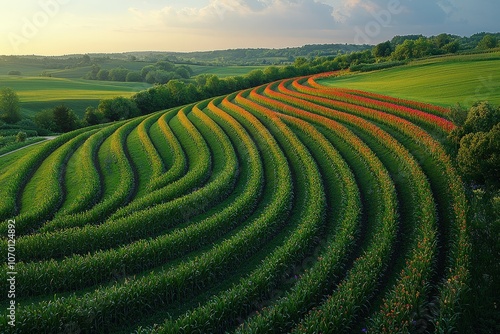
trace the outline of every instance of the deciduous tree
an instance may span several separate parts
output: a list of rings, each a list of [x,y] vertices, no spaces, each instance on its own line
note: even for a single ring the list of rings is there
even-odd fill
[[[20,111],[20,102],[19,98],[17,94],[13,89],[9,88],[3,88],[0,92],[0,116],[1,120],[7,123],[16,123],[22,119]]]

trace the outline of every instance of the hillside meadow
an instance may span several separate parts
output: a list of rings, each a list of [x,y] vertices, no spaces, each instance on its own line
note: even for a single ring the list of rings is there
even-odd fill
[[[409,65],[373,72],[348,74],[318,81],[329,87],[357,89],[410,99],[418,100],[443,106],[448,106],[458,103],[468,107],[477,101],[487,100],[495,104],[500,104],[500,52],[475,55],[465,55],[440,57],[411,62]]]

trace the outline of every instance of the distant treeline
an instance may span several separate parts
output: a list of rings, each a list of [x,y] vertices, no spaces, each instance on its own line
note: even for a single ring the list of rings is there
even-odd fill
[[[162,57],[167,57],[172,61],[180,63],[203,65],[215,65],[219,66],[236,65],[261,65],[272,64],[276,65],[293,63],[294,60],[299,57],[311,58],[323,56],[330,56],[362,51],[369,49],[373,46],[367,45],[343,44],[313,44],[299,47],[295,47],[275,49],[257,48],[235,49],[207,51],[193,52],[171,52],[161,53]],[[155,53],[134,53],[135,57],[148,59],[148,57],[154,57]]]
[[[177,65],[169,61],[163,60],[151,65],[144,66],[140,71],[135,71],[122,67],[110,69],[102,69],[98,64],[92,64],[91,71],[83,78],[91,80],[116,81],[125,82],[146,82],[152,84],[158,83],[163,84],[175,79],[189,79],[193,73],[192,69],[186,65]]]
[[[443,33],[437,36],[427,37],[420,35],[396,36],[391,40],[376,45],[373,49],[373,54],[375,58],[389,58],[395,61],[399,61],[427,57],[435,55],[450,54],[462,51],[476,49],[482,50],[491,49],[497,47],[500,39],[500,33],[491,34],[485,33],[480,33],[467,37],[462,37]]]

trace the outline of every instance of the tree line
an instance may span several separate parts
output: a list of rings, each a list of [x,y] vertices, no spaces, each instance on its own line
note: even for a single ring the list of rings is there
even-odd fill
[[[130,70],[123,67],[119,67],[111,69],[103,69],[97,64],[92,64],[91,69],[84,77],[85,79],[94,80],[110,81],[129,82],[146,82],[152,84],[165,84],[171,80],[180,79],[189,79],[193,74],[192,69],[186,65],[177,65],[167,60],[157,61],[155,64],[145,66],[139,71]]]

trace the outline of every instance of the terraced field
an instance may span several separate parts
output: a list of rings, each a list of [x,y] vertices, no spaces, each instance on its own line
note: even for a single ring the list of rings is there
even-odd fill
[[[466,232],[466,204],[461,182],[438,139],[453,128],[445,108],[359,91],[322,87],[316,81],[325,75],[286,80],[202,102],[111,125],[77,130],[35,147],[5,165],[0,158],[1,235],[2,249],[7,249],[8,219],[15,220],[16,327],[7,324],[8,294],[2,294],[0,332],[27,333],[128,333],[263,333],[444,332],[453,330],[460,312],[460,299],[468,284],[469,245]],[[0,278],[3,291],[10,290],[5,263]]]

